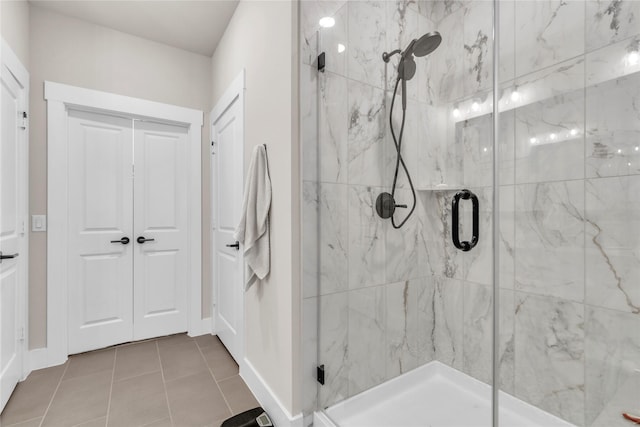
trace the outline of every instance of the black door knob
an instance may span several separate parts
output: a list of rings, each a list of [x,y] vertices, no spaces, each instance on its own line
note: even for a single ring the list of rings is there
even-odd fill
[[[118,240],[113,240],[109,242],[114,243],[120,243],[124,245],[128,244],[130,241],[131,240],[127,237],[122,237],[122,238]]]
[[[151,241],[155,241],[155,239],[154,238],[148,239],[143,236],[139,236],[137,239],[137,242],[140,244],[144,244],[146,242]]]
[[[226,247],[235,248],[237,250],[239,250],[239,242],[237,241],[233,244],[227,244]]]

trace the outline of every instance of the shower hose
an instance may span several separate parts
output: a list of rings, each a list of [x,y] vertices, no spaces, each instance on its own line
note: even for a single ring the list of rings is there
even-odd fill
[[[392,189],[391,194],[394,201],[398,176],[400,165],[401,165],[407,177],[412,194],[413,201],[411,209],[405,218],[397,225],[392,214],[391,218],[392,226],[396,229],[401,228],[407,221],[414,212],[416,205],[416,195],[412,180],[401,153],[401,148],[406,116],[406,109],[403,105],[400,133],[396,139],[393,123],[393,113],[398,87],[402,78],[398,75],[395,85],[390,107],[389,120],[390,129],[393,141],[396,148],[396,162]]]

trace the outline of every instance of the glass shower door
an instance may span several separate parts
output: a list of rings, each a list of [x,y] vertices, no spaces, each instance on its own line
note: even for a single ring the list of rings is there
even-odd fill
[[[492,422],[493,251],[493,2],[393,1],[305,2],[301,3],[302,41],[301,104],[303,155],[303,211],[305,354],[305,406],[307,415],[317,410],[336,425],[396,426],[433,424],[490,426]],[[434,51],[422,37],[438,31],[442,42]],[[379,199],[382,193],[393,195],[393,201]],[[391,55],[388,63],[383,60],[384,51]],[[397,158],[399,144],[403,163]],[[394,224],[387,216],[393,210]]]
[[[621,426],[634,425],[622,416],[640,414],[640,259],[640,206],[638,202],[640,165],[640,90],[640,1],[581,1],[533,1],[499,2],[504,15],[500,29],[502,45],[510,50],[500,57],[502,92],[514,94],[509,106],[503,106],[504,123],[513,123],[503,131],[502,140],[514,148],[509,157],[501,158],[501,189],[506,193],[500,202],[505,211],[502,224],[511,226],[510,250],[501,254],[503,295],[511,295],[508,301],[501,301],[501,315],[508,317],[511,330],[503,329],[500,345],[510,349],[511,363],[503,365],[504,391],[575,426]]]

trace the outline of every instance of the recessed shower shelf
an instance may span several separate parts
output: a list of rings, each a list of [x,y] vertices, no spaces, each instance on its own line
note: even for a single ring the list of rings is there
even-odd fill
[[[416,187],[417,192],[418,191],[428,191],[435,192],[456,191],[460,190],[464,187],[462,186],[452,186],[445,184],[437,184],[439,185]]]

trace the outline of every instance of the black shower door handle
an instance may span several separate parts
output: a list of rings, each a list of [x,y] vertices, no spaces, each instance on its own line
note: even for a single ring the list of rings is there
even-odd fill
[[[455,247],[462,251],[469,251],[477,245],[479,238],[479,204],[477,196],[469,190],[464,189],[455,194],[452,203],[452,239]],[[472,237],[471,241],[460,241],[459,236],[459,203],[461,199],[463,200],[467,200],[471,199],[473,208],[472,219],[473,223],[472,230]]]

